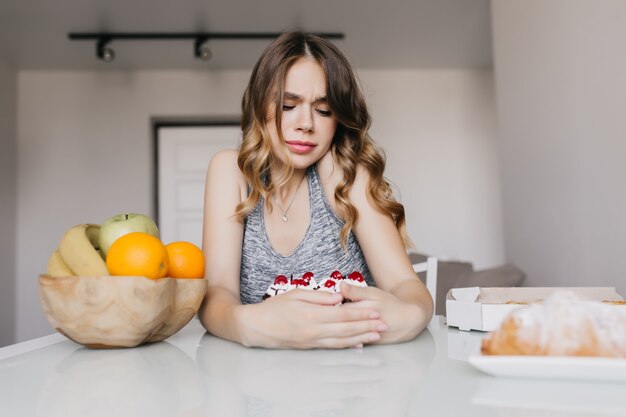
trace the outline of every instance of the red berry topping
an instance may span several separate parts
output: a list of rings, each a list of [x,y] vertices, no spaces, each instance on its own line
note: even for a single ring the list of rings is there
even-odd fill
[[[337,280],[340,280],[344,279],[344,278],[340,272],[338,271],[333,271],[330,275],[330,277]]]
[[[364,278],[360,272],[356,271],[354,271],[348,275],[348,279],[360,282],[364,282]]]
[[[314,273],[310,272],[305,272],[302,276],[303,279],[307,281],[310,281],[312,277],[313,279]]]
[[[326,280],[324,284],[325,287],[328,288],[333,288],[335,286],[335,282],[331,280]]]
[[[282,275],[277,275],[274,281],[275,286],[276,285],[284,285],[288,283],[288,279],[286,276]]]
[[[309,282],[308,282],[303,279],[292,279],[292,285],[299,286],[308,286],[309,284]]]

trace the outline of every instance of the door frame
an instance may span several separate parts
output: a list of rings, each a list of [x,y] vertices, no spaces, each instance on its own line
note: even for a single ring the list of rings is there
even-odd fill
[[[160,225],[159,194],[159,134],[161,128],[168,128],[175,127],[180,128],[240,126],[241,122],[240,117],[236,116],[224,116],[226,117],[214,118],[155,118],[151,119],[152,133],[153,163],[153,196],[154,218],[157,224]]]

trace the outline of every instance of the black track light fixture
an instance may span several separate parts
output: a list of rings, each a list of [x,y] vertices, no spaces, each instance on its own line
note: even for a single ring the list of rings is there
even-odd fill
[[[105,62],[112,62],[115,58],[115,53],[109,45],[112,39],[105,37],[101,37],[103,38],[98,39],[96,43],[96,56]]]
[[[207,44],[209,38],[205,36],[199,36],[195,39],[194,46],[194,56],[202,61],[208,61],[212,58],[212,53]]]
[[[269,33],[253,32],[247,33],[243,32],[237,33],[213,32],[190,32],[162,33],[156,32],[140,33],[118,32],[88,33],[79,33],[73,32],[68,34],[69,40],[90,40],[96,42],[96,54],[98,58],[106,62],[112,62],[115,58],[115,53],[109,45],[112,41],[127,40],[192,40],[194,43],[194,56],[203,61],[207,61],[211,59],[212,53],[207,44],[209,40],[253,40],[274,39],[283,33]],[[344,39],[344,33],[310,33],[329,39]]]

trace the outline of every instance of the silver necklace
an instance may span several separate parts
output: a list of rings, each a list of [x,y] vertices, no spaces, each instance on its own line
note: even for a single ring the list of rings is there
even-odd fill
[[[272,197],[275,203],[281,211],[283,215],[282,218],[283,222],[287,222],[288,220],[287,213],[293,204],[297,195],[298,191],[306,176],[306,172],[305,174],[300,181],[288,206],[285,210],[282,207],[277,200],[274,194]]]

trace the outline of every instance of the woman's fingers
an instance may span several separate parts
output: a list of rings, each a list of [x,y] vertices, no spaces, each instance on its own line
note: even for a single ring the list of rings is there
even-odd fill
[[[316,304],[325,305],[335,305],[339,303],[344,299],[341,293],[331,293],[323,291],[314,291],[310,290],[296,289],[280,295],[290,297],[298,300]]]
[[[358,308],[351,308],[345,305],[342,306],[332,307],[323,306],[325,307],[323,309],[319,309],[314,313],[317,321],[322,323],[345,322],[349,322],[371,320],[376,320],[380,318],[380,313],[375,309],[370,307]]]
[[[348,348],[363,344],[363,345],[372,343],[380,340],[381,337],[379,333],[375,332],[368,332],[368,333],[347,337],[331,337],[323,338],[319,340],[321,347],[328,348]]]
[[[368,344],[381,340],[381,332],[387,331],[387,325],[380,318],[380,314],[370,301],[355,302],[351,307],[337,305],[343,300],[342,294],[299,289],[285,293],[266,301],[275,308],[284,309],[291,312],[281,321],[283,325],[292,329],[288,332],[291,336],[289,345],[296,348],[346,348]]]
[[[387,325],[383,322],[379,320],[367,320],[365,321],[345,322],[331,323],[327,323],[320,326],[317,337],[321,338],[336,337],[350,337],[362,335],[369,333],[372,334],[378,334],[387,330]]]
[[[340,283],[340,289],[342,296],[346,299],[353,301],[367,300],[371,300],[376,299],[376,288],[370,287],[358,287],[355,285],[348,284],[345,282]]]

